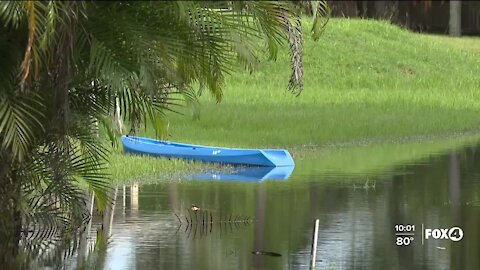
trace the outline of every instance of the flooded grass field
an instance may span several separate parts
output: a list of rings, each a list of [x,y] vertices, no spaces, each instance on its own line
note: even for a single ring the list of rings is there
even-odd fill
[[[174,108],[182,114],[167,112],[163,119],[170,141],[216,146],[251,148],[284,148],[289,150],[295,161],[295,168],[250,168],[205,164],[172,159],[125,155],[120,147],[110,152],[108,158],[114,204],[102,214],[96,211],[89,194],[89,209],[94,214],[83,232],[71,239],[59,233],[58,239],[29,246],[29,238],[50,239],[57,231],[42,230],[40,222],[22,231],[20,264],[26,258],[25,269],[273,269],[309,269],[311,262],[311,253],[316,252],[316,269],[480,269],[480,141],[478,135],[480,105],[479,101],[480,41],[475,38],[451,38],[413,33],[389,23],[370,20],[332,19],[320,43],[305,36],[305,83],[302,95],[295,96],[285,90],[291,70],[288,46],[281,48],[276,61],[261,61],[255,74],[234,68],[231,76],[225,76],[225,95],[222,102],[207,94],[199,95],[199,104]],[[426,232],[453,227],[462,228],[462,240],[435,239]],[[319,221],[318,247],[312,252],[312,230],[315,219]],[[154,138],[157,134],[150,125],[137,135]],[[89,185],[81,178],[79,192]],[[304,21],[304,30],[308,32],[312,23]]]
[[[320,220],[317,254],[317,269],[478,269],[480,265],[480,227],[480,147],[471,143],[437,152],[428,152],[414,160],[404,160],[391,167],[382,166],[348,173],[303,164],[318,164],[318,160],[299,159],[289,179],[262,179],[262,175],[249,175],[248,181],[239,176],[224,179],[190,180],[141,185],[120,186],[117,191],[116,204],[108,231],[110,237],[100,254],[96,234],[102,220],[95,216],[84,254],[89,256],[75,256],[62,262],[71,269],[93,264],[96,269],[309,269],[313,223],[316,218]],[[449,228],[455,226],[461,227],[465,235],[461,241],[422,239],[422,228]],[[397,246],[395,227],[399,224],[415,226],[409,246]],[[364,158],[380,158],[384,153],[377,151]],[[393,156],[402,152],[398,149],[388,153]],[[97,252],[93,249],[96,241]]]

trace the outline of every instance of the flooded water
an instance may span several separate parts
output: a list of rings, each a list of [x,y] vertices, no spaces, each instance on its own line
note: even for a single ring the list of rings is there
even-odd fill
[[[152,185],[119,187],[111,228],[111,233],[106,252],[97,254],[93,264],[98,269],[309,269],[313,226],[315,218],[320,220],[316,265],[318,269],[480,269],[480,147],[463,147],[458,149],[435,154],[427,151],[413,160],[405,160],[392,166],[375,166],[347,172],[324,169],[318,160],[296,159],[297,166],[288,179],[266,179],[265,173],[250,173],[246,179],[241,177],[211,177],[211,181],[204,173],[203,180],[177,181]],[[425,238],[427,229],[443,229],[455,226],[463,230],[463,238],[459,241],[444,239]],[[414,225],[410,231],[395,232],[397,224]],[[398,246],[396,233],[403,233],[402,242],[412,242],[407,246]],[[389,152],[383,160],[401,155],[401,151]],[[76,257],[72,257],[68,268],[76,268]],[[272,254],[252,254],[256,251],[276,253]],[[98,220],[94,220],[92,230],[97,228]],[[91,243],[96,239],[92,232]]]
[[[114,211],[110,242],[99,269],[304,269],[309,268],[313,225],[315,218],[320,220],[316,265],[318,269],[480,269],[480,152],[478,148],[468,147],[446,153],[433,155],[373,173],[346,174],[302,169],[298,161],[296,171],[287,179],[264,179],[266,173],[245,173],[248,177],[224,176],[213,173],[210,182],[207,174],[203,174],[201,182],[193,180],[152,185],[120,187],[117,194],[117,204]],[[459,226],[464,232],[464,238],[456,242],[446,239],[424,239],[425,229],[448,228]],[[410,246],[397,246],[396,224],[414,225],[415,229],[406,241],[411,241]],[[270,256],[266,254],[251,254],[256,251],[277,253],[282,256]],[[192,205],[201,209],[192,212]]]

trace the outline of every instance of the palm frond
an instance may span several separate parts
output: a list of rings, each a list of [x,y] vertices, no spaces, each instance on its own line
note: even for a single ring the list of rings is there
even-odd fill
[[[21,76],[20,85],[22,89],[30,78],[33,72],[36,79],[38,76],[39,69],[40,63],[40,55],[39,50],[41,49],[37,45],[42,31],[41,26],[45,25],[46,18],[42,10],[43,3],[39,1],[28,1],[24,2],[27,19],[28,27],[28,39],[24,57],[21,66]]]
[[[24,223],[23,222],[22,236],[20,245],[23,250],[28,252],[28,258],[35,258],[39,256],[43,256],[54,248],[69,242],[65,241],[65,236],[70,236],[74,235],[80,225],[90,218],[89,213],[85,211],[80,198],[84,192],[74,186],[74,183],[64,178],[54,180],[54,170],[50,167],[51,163],[47,148],[43,148],[42,151],[37,152],[31,157],[33,162],[28,163],[28,166],[19,171],[19,176],[28,181],[23,181],[22,190],[24,201],[22,211]]]
[[[303,42],[304,42],[301,30],[301,23],[300,19],[297,19],[292,22],[288,22],[288,28],[286,29],[286,33],[288,37],[288,41],[290,46],[290,50],[292,69],[292,73],[290,77],[289,84],[289,90],[293,91],[298,90],[298,95],[300,95],[303,89]]]
[[[11,151],[13,158],[17,160],[22,161],[27,154],[29,149],[33,146],[33,142],[36,137],[36,133],[44,129],[43,121],[44,115],[42,111],[43,109],[43,105],[40,96],[16,96],[0,94],[0,136],[1,140],[0,151]]]
[[[321,35],[324,31],[329,20],[330,16],[331,10],[326,0],[322,0],[320,1],[311,1],[312,5],[314,21],[313,24],[311,31],[312,32],[312,36],[315,41],[319,39]]]
[[[1,169],[11,183],[21,183],[21,192],[15,196],[26,200],[20,208],[24,218],[26,246],[43,250],[58,239],[62,240],[68,233],[75,234],[90,217],[84,199],[85,186],[94,193],[101,211],[110,201],[109,176],[106,171],[108,152],[103,140],[96,138],[95,122],[100,120],[112,142],[116,142],[115,133],[106,119],[120,107],[123,119],[130,122],[134,128],[151,123],[159,137],[166,138],[169,124],[165,116],[166,111],[177,111],[176,106],[187,106],[197,118],[199,103],[193,85],[205,86],[219,103],[222,99],[226,76],[234,70],[239,61],[248,71],[254,71],[265,42],[270,59],[275,59],[280,46],[287,40],[290,47],[293,67],[289,87],[293,91],[302,91],[303,65],[302,58],[303,42],[299,17],[291,2],[264,1],[174,2],[106,2],[36,1],[16,2],[0,2],[0,60],[7,71],[0,74],[0,160],[9,164]],[[316,40],[324,28],[328,7],[321,2],[316,7],[313,35]],[[13,186],[16,193],[20,185]],[[9,187],[2,187],[3,193]]]
[[[76,149],[74,153],[72,154],[71,169],[74,178],[83,179],[88,185],[90,190],[94,192],[95,196],[97,199],[97,207],[101,212],[111,200],[109,196],[110,187],[110,183],[108,182],[109,176],[105,171],[106,167],[106,162],[91,157],[88,153],[90,150],[84,147],[83,149]]]
[[[0,18],[3,22],[5,27],[9,27],[11,26],[14,28],[18,28],[22,22],[24,18],[25,14],[23,7],[24,3],[20,1],[3,1],[1,2],[0,3]]]

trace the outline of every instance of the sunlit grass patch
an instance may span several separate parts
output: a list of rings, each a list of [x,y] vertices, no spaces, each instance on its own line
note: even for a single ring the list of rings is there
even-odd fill
[[[147,181],[154,182],[158,180],[167,181],[174,181],[193,173],[218,168],[219,165],[196,162],[176,159],[158,158],[149,156],[131,155],[126,155],[119,151],[114,151],[110,156],[110,161],[109,172],[114,183],[131,183],[140,181],[145,182]]]

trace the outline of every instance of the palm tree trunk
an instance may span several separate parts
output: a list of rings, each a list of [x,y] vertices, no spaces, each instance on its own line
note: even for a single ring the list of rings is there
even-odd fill
[[[451,204],[455,211],[453,212],[458,212],[458,207],[460,206],[461,198],[461,172],[459,154],[454,151],[450,154],[449,171],[449,198]]]
[[[138,184],[133,184],[130,189],[130,197],[131,201],[130,202],[130,206],[131,216],[136,217],[138,216],[139,202],[138,204],[139,196],[139,189]]]
[[[110,237],[111,233],[112,226],[114,213],[116,204],[116,200],[118,191],[118,187],[114,187],[116,188],[112,191],[111,198],[113,199],[111,203],[105,210],[103,214],[102,221],[102,232],[107,239]]]
[[[454,1],[450,1],[450,9],[449,28],[449,32],[450,36],[453,36],[457,37],[461,35],[461,1],[455,0]]]
[[[86,194],[86,200],[88,211],[89,209],[90,218],[85,230],[81,236],[79,247],[77,255],[77,265],[76,265],[78,269],[84,269],[85,267],[85,263],[88,256],[89,248],[89,240],[91,232],[92,223],[95,197],[93,192],[91,193]]]
[[[69,112],[69,91],[68,84],[72,76],[71,67],[71,59],[70,59],[72,52],[73,34],[66,30],[61,34],[62,38],[58,45],[56,53],[56,74],[54,86],[55,88],[56,115],[54,117],[54,122],[58,128],[58,132],[63,135],[67,135]]]
[[[123,134],[124,128],[124,126],[121,114],[120,106],[120,102],[118,97],[116,97],[115,100],[115,109],[113,115],[113,119],[112,119],[115,129],[119,134]]]
[[[20,183],[15,175],[15,171],[12,171],[8,178],[6,173],[0,179],[0,256],[0,265],[9,268],[8,266],[14,263],[19,251],[19,243],[21,236],[22,222],[19,208],[21,197],[21,187]],[[2,167],[10,167],[10,166],[2,164]],[[9,168],[1,168],[8,171]]]
[[[398,1],[378,1],[374,2],[375,6],[375,11],[377,20],[378,19],[382,19],[392,21],[396,21],[397,12],[398,8]]]
[[[266,203],[267,197],[265,186],[260,186],[257,191],[255,213],[255,217],[254,240],[254,251],[264,251],[265,245],[265,229]],[[253,264],[255,267],[255,269],[260,269],[264,267],[263,256],[255,256]]]
[[[375,17],[379,19],[388,19],[389,16],[387,14],[387,5],[388,5],[387,1],[377,1],[375,2],[374,3],[376,16]]]
[[[459,152],[454,151],[450,154],[449,167],[449,175],[448,179],[449,185],[449,189],[450,212],[451,214],[450,223],[457,226],[462,224],[461,197],[461,166]],[[462,250],[458,249],[452,249],[451,255],[450,269],[462,269],[462,260],[458,258],[462,258]]]

